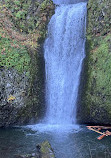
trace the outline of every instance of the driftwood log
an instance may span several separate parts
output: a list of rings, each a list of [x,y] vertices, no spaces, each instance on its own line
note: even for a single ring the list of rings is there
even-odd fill
[[[111,136],[111,132],[108,130],[111,129],[111,127],[103,126],[87,126],[88,129],[100,134],[102,134],[96,139],[100,140],[106,136]],[[105,132],[102,131],[103,129],[104,131]]]

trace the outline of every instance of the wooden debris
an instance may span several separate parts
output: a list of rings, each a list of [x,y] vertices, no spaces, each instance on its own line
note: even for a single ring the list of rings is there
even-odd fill
[[[111,129],[111,127],[101,126],[87,126],[88,129],[100,134],[102,134],[96,139],[100,140],[106,136],[111,136],[111,132],[107,129]],[[102,130],[103,130],[103,131],[102,132]]]
[[[96,139],[100,140],[105,137],[105,135],[101,135]]]

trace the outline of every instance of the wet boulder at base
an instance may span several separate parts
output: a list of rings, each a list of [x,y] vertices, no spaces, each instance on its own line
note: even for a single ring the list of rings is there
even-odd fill
[[[55,158],[55,156],[52,148],[51,147],[50,143],[48,141],[44,141],[41,145],[40,148],[41,158]]]
[[[55,158],[54,152],[49,142],[47,141],[42,142],[41,144],[39,144],[36,146],[37,152],[35,153],[23,155],[18,155],[14,157],[19,158]]]
[[[86,38],[87,36],[86,45],[86,58],[84,62],[84,68],[81,79],[81,83],[82,93],[80,97],[79,95],[79,104],[77,114],[78,122],[82,123],[103,124],[107,124],[111,125],[111,22],[110,13],[111,9],[110,0],[100,0],[92,1],[94,0],[89,0],[88,3],[88,12],[87,31]]]

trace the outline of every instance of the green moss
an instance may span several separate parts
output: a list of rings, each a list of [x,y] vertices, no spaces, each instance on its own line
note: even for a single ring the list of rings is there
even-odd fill
[[[47,9],[47,6],[52,4],[54,3],[49,0],[45,0],[41,3],[40,8],[40,10],[44,10]]]
[[[110,0],[101,0],[92,1],[94,0],[89,0],[87,8],[88,6],[87,30],[86,39],[87,37],[86,44],[86,57],[84,67],[83,91],[82,93],[81,102],[81,111],[79,115],[83,119],[85,123],[95,123],[110,124],[111,120],[111,87],[110,89],[111,81],[111,48],[110,44],[111,40],[111,35],[110,30],[111,32],[110,15],[111,6],[110,4]]]
[[[46,8],[47,4],[47,0],[43,1],[40,7],[41,10],[44,10]]]
[[[110,42],[110,35],[108,35],[108,37],[107,35],[105,39],[103,36],[103,39],[98,43],[98,47],[93,50],[91,56],[90,56],[92,63],[91,61],[90,74],[90,79],[91,79],[89,84],[89,88],[92,89],[93,87],[93,93],[100,95],[101,94],[102,96],[107,95],[105,96],[111,95],[111,86],[110,88],[111,82],[111,59]]]
[[[48,151],[47,150],[52,147],[50,146],[49,142],[46,141],[42,143],[41,148],[41,152],[43,153],[47,153]]]
[[[111,119],[111,77],[111,51],[110,46],[111,38],[111,34],[108,34],[108,35],[95,38],[96,39],[90,42],[90,39],[88,39],[88,40],[90,47],[89,46],[90,53],[87,57],[86,63],[87,69],[87,81],[85,87],[84,102],[83,100],[84,106],[84,107],[86,110],[87,115],[88,115],[96,122],[103,122],[103,119]]]
[[[55,157],[52,149],[51,146],[48,141],[46,141],[42,143],[41,146],[40,150],[42,157],[42,158],[51,157],[49,158],[54,158]]]

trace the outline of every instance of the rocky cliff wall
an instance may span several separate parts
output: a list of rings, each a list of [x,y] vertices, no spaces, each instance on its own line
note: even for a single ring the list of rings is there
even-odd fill
[[[23,0],[18,1],[16,0],[12,1],[8,0],[3,0],[5,1],[0,1],[0,49],[0,104],[0,127],[6,127],[16,125],[20,125],[28,123],[32,123],[36,122],[44,115],[45,107],[44,98],[44,94],[45,90],[44,85],[45,80],[43,51],[43,42],[46,36],[47,32],[47,25],[51,17],[54,13],[54,6],[51,0],[27,0],[23,1]]]
[[[100,0],[92,1],[94,0],[89,0],[88,3],[88,12],[87,27],[87,31],[86,38],[87,36],[86,47],[86,58],[84,64],[84,70],[83,74],[84,74],[81,81],[82,85],[82,94],[80,98],[78,112],[78,118],[79,122],[83,123],[104,124],[111,124],[111,5],[110,0]]]

